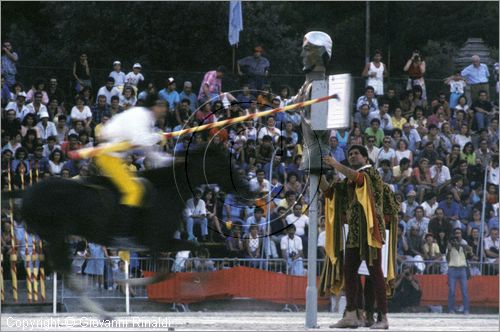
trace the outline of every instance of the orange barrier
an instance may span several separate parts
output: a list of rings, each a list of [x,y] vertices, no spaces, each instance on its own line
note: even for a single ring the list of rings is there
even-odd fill
[[[148,298],[153,301],[172,303],[191,303],[203,301],[236,297],[249,298],[279,303],[300,304],[305,304],[305,292],[307,284],[306,276],[293,276],[246,267],[235,267],[230,269],[211,272],[186,272],[173,274],[171,278],[159,283],[147,287]],[[470,302],[472,306],[476,305],[498,308],[499,300],[498,276],[475,276],[470,280],[468,285]],[[446,275],[419,275],[418,279],[423,290],[421,305],[437,304],[446,305],[448,288]],[[329,299],[324,297],[319,299],[320,304],[327,304]],[[145,276],[152,276],[153,272],[145,272]],[[457,302],[461,299],[457,290]]]

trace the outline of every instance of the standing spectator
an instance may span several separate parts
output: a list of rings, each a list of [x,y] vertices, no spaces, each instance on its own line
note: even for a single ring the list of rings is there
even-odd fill
[[[302,204],[298,203],[293,206],[293,214],[289,214],[286,218],[287,225],[295,225],[295,234],[300,237],[302,242],[303,246],[307,248],[308,238],[308,232],[306,232],[307,228],[309,225],[309,219],[302,211]]]
[[[73,67],[73,75],[76,81],[75,86],[76,91],[79,92],[85,87],[92,87],[91,78],[90,68],[88,62],[88,58],[86,53],[82,53],[77,61],[74,62]]]
[[[108,77],[105,86],[101,87],[98,91],[97,96],[97,98],[103,94],[106,98],[106,103],[111,106],[111,98],[114,96],[118,96],[120,95],[120,91],[115,87],[114,88],[115,80],[113,77]]]
[[[58,87],[58,81],[56,77],[55,76],[51,76],[49,80],[49,86],[47,92],[48,98],[50,104],[53,100],[57,100],[59,102],[59,106],[65,108],[66,97],[63,90]]]
[[[116,87],[123,86],[125,83],[125,77],[126,77],[125,73],[121,71],[121,62],[119,61],[114,61],[113,64],[113,71],[110,72],[109,77],[113,77],[115,80],[114,86]]]
[[[14,52],[11,42],[7,40],[3,42],[2,47],[1,65],[2,69],[1,68],[1,73],[5,79],[5,80],[9,87],[13,87],[16,81],[16,77],[17,71],[16,64],[19,58],[16,52]]]
[[[460,96],[464,94],[464,90],[466,85],[466,83],[462,77],[460,75],[460,71],[456,71],[453,75],[449,77],[444,80],[445,84],[449,85],[450,87],[450,101],[449,106],[452,110],[453,109],[458,105],[458,100]]]
[[[208,101],[212,102],[219,99],[222,92],[222,79],[227,69],[223,66],[219,66],[216,70],[209,71],[205,74],[201,84],[198,96],[198,102],[203,103]]]
[[[357,100],[356,106],[356,110],[359,112],[361,108],[366,103],[369,107],[369,113],[371,113],[377,111],[379,107],[377,99],[375,98],[375,94],[374,89],[372,86],[368,86],[365,88],[365,92],[363,96],[360,96]]]
[[[244,253],[244,244],[243,239],[241,233],[241,227],[237,224],[233,224],[229,222],[226,222],[226,225],[234,225],[227,228],[231,229],[231,233],[226,239],[226,248],[228,252],[229,257],[243,257]]]
[[[456,283],[459,282],[460,284],[464,307],[464,314],[469,315],[469,302],[467,286],[467,276],[466,269],[467,267],[466,254],[470,249],[467,245],[462,243],[461,238],[462,233],[460,229],[454,229],[453,232],[454,235],[447,246],[446,257],[448,265],[448,313],[455,313],[455,297]]]
[[[304,275],[303,258],[303,247],[301,238],[295,235],[296,227],[292,224],[287,227],[287,235],[284,235],[281,239],[280,246],[282,253],[282,257],[287,260],[288,273],[291,275]]]
[[[208,222],[206,216],[206,209],[205,202],[201,198],[203,192],[199,189],[195,189],[193,198],[188,199],[186,202],[186,207],[184,211],[184,214],[188,236],[188,241],[196,240],[193,231],[193,225],[196,223],[201,223],[201,229],[202,241],[206,241],[208,233]]]
[[[255,90],[261,90],[262,86],[267,83],[266,79],[268,75],[268,71],[270,66],[268,59],[262,56],[263,50],[262,46],[257,46],[254,48],[254,52],[253,56],[248,56],[241,59],[237,61],[237,66],[238,74],[245,77],[245,79],[249,85],[250,89]]]
[[[414,50],[410,59],[408,60],[403,69],[406,73],[407,72],[409,77],[406,89],[411,90],[416,86],[420,86],[422,90],[422,97],[425,101],[427,99],[426,92],[425,84],[424,75],[426,71],[426,64],[418,50]]]
[[[471,58],[471,65],[467,66],[461,71],[461,75],[465,80],[468,85],[470,85],[471,94],[471,98],[473,102],[477,100],[479,96],[480,91],[485,91],[485,92],[489,100],[489,87],[488,83],[490,74],[487,65],[480,63],[480,57],[477,55],[473,55]]]
[[[440,233],[444,233],[444,239],[447,243],[450,237],[452,228],[452,224],[448,218],[444,213],[444,208],[438,207],[435,212],[435,216],[430,221],[428,227],[428,232],[432,234],[436,240],[438,238]]]
[[[108,256],[106,247],[93,243],[89,242],[88,245],[89,255],[87,259],[87,264],[84,270],[84,273],[91,276],[96,279],[95,282],[96,282],[95,287],[102,288],[104,280],[104,267]]]
[[[362,77],[368,77],[366,83],[367,86],[373,86],[375,95],[380,96],[384,95],[384,88],[383,81],[388,75],[384,64],[381,62],[382,58],[382,53],[380,50],[376,50],[372,62],[366,64],[362,72]]]
[[[169,77],[165,82],[165,88],[159,91],[158,97],[168,102],[168,108],[171,110],[175,110],[180,102],[180,98],[179,93],[174,89],[176,89],[176,85],[175,81],[173,77]]]
[[[182,92],[178,95],[180,100],[188,99],[190,102],[189,106],[190,112],[190,114],[193,114],[197,109],[197,99],[196,94],[192,92],[192,83],[189,81],[185,81],[184,83]]]
[[[139,84],[145,80],[145,79],[141,72],[142,68],[141,64],[139,63],[135,63],[131,72],[128,73],[125,77],[125,83],[132,86],[137,93],[138,86]]]

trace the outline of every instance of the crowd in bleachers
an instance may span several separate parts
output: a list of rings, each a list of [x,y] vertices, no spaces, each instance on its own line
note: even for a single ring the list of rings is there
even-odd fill
[[[478,262],[482,252],[486,261],[498,263],[498,152],[499,148],[498,93],[491,99],[489,90],[477,88],[464,71],[447,78],[438,92],[425,88],[421,59],[411,58],[405,71],[409,74],[408,86],[401,89],[391,86],[367,85],[364,91],[353,91],[357,98],[352,110],[352,127],[331,131],[329,153],[343,163],[350,144],[366,145],[373,164],[401,201],[398,243],[398,262],[413,262],[420,273],[444,273],[442,265],[449,240],[456,237],[456,229],[470,249],[469,262]],[[91,78],[100,85],[93,88],[86,54],[73,64],[74,90],[62,90],[57,77],[47,76],[33,82],[19,82],[9,69],[18,61],[2,54],[2,191],[22,190],[45,178],[86,176],[93,170],[91,161],[69,160],[67,152],[100,143],[99,132],[110,118],[135,106],[145,106],[150,99],[165,110],[166,116],[155,124],[159,131],[169,132],[283,106],[293,94],[288,86],[275,87],[275,94],[263,75],[257,76],[241,70],[242,85],[239,91],[224,92],[223,82],[226,69],[222,66],[206,73],[202,82],[177,82],[174,77],[167,77],[161,87],[142,74],[142,66],[137,62],[128,74],[123,73],[120,61],[115,61],[109,76]],[[291,273],[303,274],[302,258],[306,257],[308,226],[308,173],[300,168],[304,148],[300,127],[301,116],[298,111],[291,111],[169,140],[162,150],[168,154],[209,143],[230,151],[255,190],[259,193],[257,199],[241,201],[231,193],[220,192],[216,186],[204,186],[186,205],[184,226],[178,235],[201,242],[218,242],[226,246],[225,257],[256,258],[262,257],[281,258],[289,260]],[[134,172],[152,167],[151,162],[135,150],[127,156],[127,169]],[[1,216],[3,225],[2,252],[7,253],[10,245],[7,213]],[[369,66],[365,73],[373,83],[380,73],[372,72]],[[324,225],[320,225],[319,246],[324,245]],[[321,194],[319,212],[323,214]],[[341,179],[333,172],[330,177]]]

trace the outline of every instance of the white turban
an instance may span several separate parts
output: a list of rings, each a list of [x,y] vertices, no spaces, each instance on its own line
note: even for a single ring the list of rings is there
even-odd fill
[[[312,31],[307,33],[304,37],[304,42],[307,41],[316,46],[323,46],[327,52],[330,58],[331,58],[332,50],[332,41],[331,37],[327,34],[323,32],[319,31]]]

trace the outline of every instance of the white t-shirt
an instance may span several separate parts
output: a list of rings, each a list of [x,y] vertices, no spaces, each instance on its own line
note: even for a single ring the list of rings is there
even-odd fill
[[[385,159],[390,161],[392,165],[392,160],[395,156],[396,158],[396,153],[394,149],[390,148],[389,149],[388,151],[383,150],[385,149],[380,149],[376,163],[377,163],[377,168],[380,163],[380,161]]]
[[[325,247],[326,239],[326,231],[322,231],[318,236],[317,246],[320,247]]]
[[[432,206],[426,201],[424,201],[421,205],[424,211],[424,215],[425,217],[430,218],[434,216],[435,212],[435,211],[438,207],[438,203],[436,201]]]
[[[498,237],[494,242],[491,237],[492,236],[489,236],[484,239],[484,248],[485,250],[489,250],[492,247],[496,248],[498,251],[499,247],[499,241]],[[495,258],[487,258],[489,262],[493,262],[497,259]]]
[[[264,136],[267,135],[271,136],[273,138],[273,142],[277,140],[275,139],[281,135],[281,130],[275,127],[271,129],[267,127],[264,127],[260,129],[258,133],[258,139],[263,139]]]
[[[411,158],[410,158],[412,154],[411,150],[399,151],[401,150],[395,150],[396,160],[397,158],[397,161],[398,165],[402,158],[407,158],[411,160]]]
[[[129,72],[125,77],[125,82],[129,84],[137,87],[139,81],[144,81],[144,77],[141,72],[136,75],[133,71],[131,72]]]
[[[70,116],[72,121],[80,120],[83,121],[87,120],[87,118],[92,118],[92,113],[89,107],[88,106],[84,106],[83,111],[79,111],[79,109],[75,106],[74,106],[71,111]]]
[[[120,71],[121,72],[112,71],[109,75],[109,77],[113,77],[115,80],[114,87],[120,86],[125,84],[125,78],[126,76],[124,72]]]
[[[120,95],[120,91],[115,87],[113,87],[110,91],[104,86],[98,90],[97,96],[97,100],[100,95],[104,95],[106,98],[106,102],[109,106],[111,103],[111,98],[114,96],[118,96]]]
[[[451,180],[451,177],[450,172],[448,167],[443,165],[442,167],[441,165],[441,171],[437,179],[437,184],[440,185],[444,184],[447,181]],[[434,165],[430,167],[430,174],[433,179],[436,175],[437,171],[437,167]]]
[[[461,80],[457,81],[453,80],[451,80],[449,84],[450,86],[450,92],[453,93],[458,93],[463,94],[464,92],[464,88],[466,85],[465,81]]]
[[[204,200],[200,199],[196,205],[194,205],[194,200],[195,199],[191,198],[186,201],[186,207],[184,211],[184,213],[186,217],[190,217],[194,215],[206,214],[206,206]]]
[[[287,254],[289,254],[293,252],[298,253],[298,252],[303,250],[302,241],[300,237],[294,235],[293,239],[291,239],[288,235],[284,235],[286,236],[283,236],[280,242],[280,246],[281,250],[286,250]]]
[[[296,229],[296,235],[299,236],[303,236],[305,233],[305,226],[308,225],[309,221],[308,217],[304,215],[299,216],[301,217],[297,217],[293,214],[291,214],[286,217],[286,221],[288,225],[293,224],[295,225]]]

